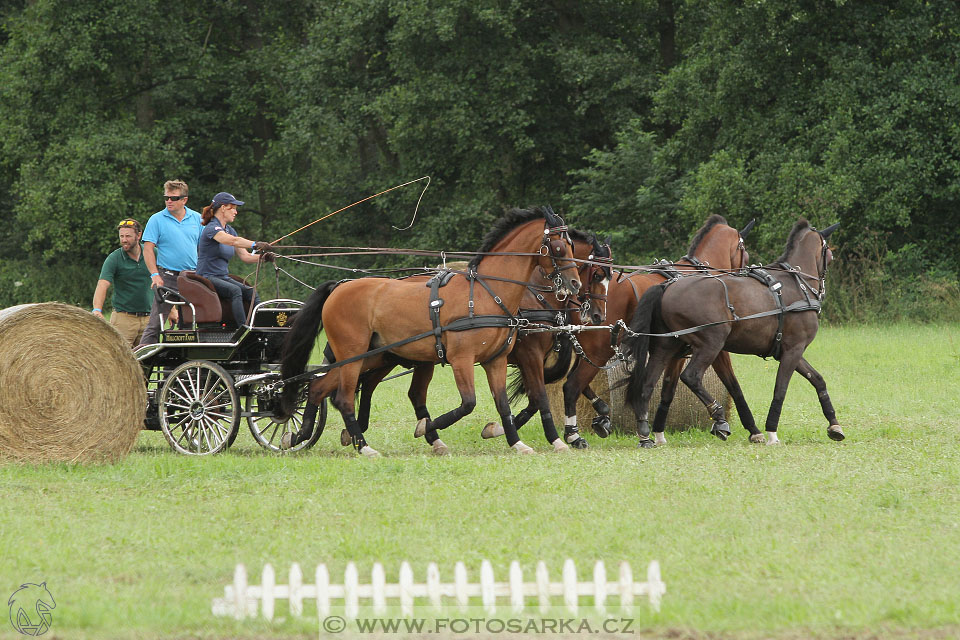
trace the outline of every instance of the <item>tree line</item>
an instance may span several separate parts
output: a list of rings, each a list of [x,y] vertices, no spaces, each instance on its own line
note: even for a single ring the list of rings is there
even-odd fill
[[[682,255],[692,233],[709,214],[720,213],[735,227],[757,218],[748,246],[756,262],[775,260],[795,219],[802,216],[821,226],[839,222],[827,315],[838,320],[944,319],[960,310],[960,213],[960,6],[952,0],[636,0],[489,0],[291,0],[269,3],[241,0],[6,0],[0,14],[0,306],[54,299],[88,305],[101,261],[116,245],[115,222],[124,217],[146,218],[162,208],[163,180],[180,177],[190,183],[190,207],[198,209],[222,189],[246,201],[235,226],[245,236],[271,240],[374,192],[429,174],[431,181],[413,226],[405,232],[421,190],[416,186],[395,191],[318,223],[288,240],[297,244],[472,250],[505,207],[550,204],[578,229],[613,235],[616,261],[632,265]],[[411,263],[382,256],[354,266],[382,267]],[[345,274],[301,269],[297,273],[308,281]]]

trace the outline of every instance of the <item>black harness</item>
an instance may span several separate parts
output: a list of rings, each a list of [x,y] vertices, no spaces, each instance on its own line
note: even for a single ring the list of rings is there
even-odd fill
[[[821,259],[818,276],[819,290],[813,292],[803,281],[804,274],[799,269],[785,262],[778,262],[771,265],[792,276],[804,298],[785,306],[782,297],[782,289],[783,283],[765,269],[756,264],[729,275],[753,278],[766,285],[778,308],[741,317],[737,315],[733,306],[730,302],[726,285],[719,276],[713,276],[723,285],[726,304],[732,315],[732,319],[708,323],[672,332],[658,334],[650,333],[646,334],[631,331],[621,320],[617,324],[617,331],[612,331],[612,342],[622,329],[632,336],[645,335],[651,337],[678,337],[713,326],[746,320],[778,315],[778,329],[770,349],[764,358],[772,357],[779,360],[782,348],[782,336],[785,313],[815,311],[819,314],[822,308],[822,301],[825,291],[826,258],[828,247],[826,240],[822,239]],[[669,280],[659,286],[666,288],[676,280]]]

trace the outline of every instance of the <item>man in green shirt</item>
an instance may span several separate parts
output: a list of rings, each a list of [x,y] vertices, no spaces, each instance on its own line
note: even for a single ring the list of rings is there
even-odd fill
[[[118,225],[120,248],[109,254],[103,264],[93,299],[93,313],[103,319],[103,306],[109,286],[114,285],[112,302],[114,307],[109,321],[120,333],[133,349],[137,346],[149,319],[152,303],[151,278],[145,261],[141,241],[142,230],[138,221],[131,219],[124,219]]]

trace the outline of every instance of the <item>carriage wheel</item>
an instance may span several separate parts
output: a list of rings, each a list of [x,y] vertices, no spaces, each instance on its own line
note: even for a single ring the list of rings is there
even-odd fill
[[[159,392],[158,407],[161,429],[168,442],[176,452],[192,455],[209,455],[225,450],[235,438],[238,429],[240,416],[239,399],[231,375],[217,364],[206,361],[192,361],[180,365],[167,376]]]
[[[317,442],[324,428],[327,412],[327,404],[325,399],[318,408],[318,412],[311,437],[307,440],[288,450],[281,448],[281,442],[284,434],[299,432],[304,418],[304,412],[307,402],[307,390],[305,387],[298,396],[298,404],[294,413],[288,418],[279,420],[272,416],[264,415],[258,416],[248,415],[247,420],[250,431],[256,441],[264,448],[277,453],[285,453],[309,449]],[[246,412],[252,414],[256,413],[262,408],[256,392],[245,396]],[[270,411],[270,407],[266,403],[262,403],[264,412]]]

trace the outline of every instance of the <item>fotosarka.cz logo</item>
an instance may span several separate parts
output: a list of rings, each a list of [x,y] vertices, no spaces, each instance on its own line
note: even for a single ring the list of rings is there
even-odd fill
[[[56,604],[52,595],[44,582],[40,584],[28,583],[22,584],[19,589],[12,594],[8,601],[10,622],[16,631],[27,636],[41,636],[49,630],[52,619],[51,610],[55,608]]]

